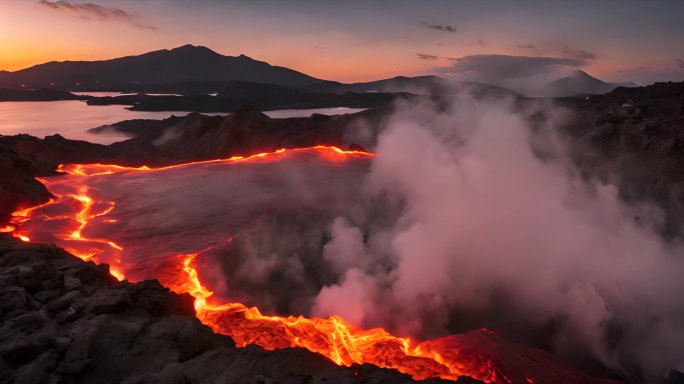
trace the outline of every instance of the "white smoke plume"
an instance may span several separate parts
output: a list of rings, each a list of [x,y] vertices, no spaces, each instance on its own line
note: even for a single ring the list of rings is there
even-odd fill
[[[523,337],[545,332],[547,346],[566,356],[592,356],[608,366],[639,365],[648,377],[659,377],[671,367],[684,368],[684,304],[678,296],[684,291],[684,248],[679,244],[666,243],[657,232],[659,212],[653,207],[629,207],[619,201],[616,187],[581,180],[555,134],[564,114],[547,104],[518,111],[510,101],[478,101],[464,97],[446,108],[429,105],[400,105],[379,139],[367,186],[371,194],[387,194],[404,202],[399,219],[384,227],[368,230],[368,223],[359,222],[357,229],[338,217],[330,228],[332,239],[324,246],[324,257],[338,267],[346,266],[337,283],[323,287],[315,301],[314,315],[342,314],[360,324],[386,326],[403,334],[432,335],[481,327],[499,329],[509,336]]]

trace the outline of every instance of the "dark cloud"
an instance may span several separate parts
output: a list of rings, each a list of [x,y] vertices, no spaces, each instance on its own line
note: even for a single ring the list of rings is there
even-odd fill
[[[570,58],[521,56],[495,55],[472,55],[453,59],[453,65],[439,70],[444,73],[463,74],[472,74],[479,78],[504,79],[528,77],[543,72],[547,72],[552,70],[559,66],[581,67],[587,63],[583,60]]]
[[[144,22],[140,16],[121,9],[111,7],[107,7],[89,3],[79,4],[70,3],[62,0],[54,1],[40,0],[37,4],[45,9],[61,12],[67,12],[85,19],[90,20],[96,19],[96,20],[120,22],[128,24],[137,28],[152,30],[157,30],[158,28],[150,24]]]
[[[572,49],[567,46],[565,46],[563,51],[564,51],[565,56],[568,57],[583,60],[595,60],[597,57],[595,53],[583,50],[578,50]]]
[[[526,43],[528,44],[521,44],[517,45],[517,48],[522,49],[536,50],[534,51],[538,50],[537,49],[535,45],[531,43]]]
[[[684,60],[680,59],[678,59],[677,62],[678,66],[682,68],[684,68]]]
[[[480,46],[482,46],[486,45],[486,41],[483,38],[479,37],[478,36],[477,41]]]
[[[426,27],[436,30],[444,32],[453,33],[457,32],[457,27],[449,25],[433,24],[428,23],[426,22],[422,22],[421,24]]]
[[[429,54],[417,53],[418,58],[422,60],[434,61],[438,59],[438,56]]]

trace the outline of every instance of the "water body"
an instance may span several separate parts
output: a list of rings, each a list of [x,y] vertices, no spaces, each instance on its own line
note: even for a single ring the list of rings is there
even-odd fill
[[[139,93],[131,93],[109,92],[71,92],[76,95],[81,95],[99,97],[114,97],[118,96],[135,95]],[[182,96],[181,94],[169,93],[143,93],[149,96]]]
[[[314,114],[332,115],[336,115],[354,113],[359,112],[365,110],[365,108],[356,108],[338,107],[333,108],[328,108],[306,109],[292,109],[282,110],[264,111],[265,114],[272,118],[280,118],[303,117],[308,117]]]
[[[59,134],[70,139],[89,141],[95,143],[107,144],[127,139],[122,133],[110,131],[97,134],[88,132],[89,129],[125,120],[138,119],[163,119],[172,116],[185,116],[188,112],[171,111],[157,112],[131,111],[120,105],[98,106],[88,106],[85,102],[71,100],[67,101],[35,102],[0,102],[0,135],[28,134],[43,138],[48,135]],[[332,115],[359,112],[363,109],[343,108],[324,108],[320,109],[284,110],[264,112],[269,116],[275,118],[298,117],[308,117],[315,113]],[[208,115],[228,115],[228,113],[212,113]]]
[[[129,95],[133,95],[136,93],[130,93],[110,92],[70,92],[76,95],[88,96],[101,97],[111,97]]]

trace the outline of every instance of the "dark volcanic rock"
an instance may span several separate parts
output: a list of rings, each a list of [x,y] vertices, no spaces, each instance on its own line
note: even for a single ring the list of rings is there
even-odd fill
[[[651,86],[638,88],[619,88],[605,95],[592,97],[588,100],[570,106],[574,113],[567,130],[573,144],[573,154],[580,168],[590,175],[619,186],[621,197],[629,202],[653,202],[662,208],[666,216],[662,231],[671,235],[678,233],[684,223],[684,83],[657,83]]]
[[[664,384],[684,384],[684,373],[674,369],[671,369],[669,373],[667,378]]]
[[[57,165],[75,162],[96,162],[110,157],[108,147],[103,145],[90,143],[85,141],[69,140],[57,134],[40,139],[36,137],[24,134],[12,136],[0,136],[0,151],[7,152],[14,152],[18,158],[27,163],[21,167],[30,170],[34,176],[52,175]],[[12,179],[11,177],[2,177],[1,180]]]
[[[7,383],[293,383],[413,383],[409,376],[371,366],[340,367],[320,356],[301,349],[266,351],[258,347],[236,348],[231,338],[215,334],[194,317],[193,300],[188,294],[178,295],[161,286],[156,280],[138,283],[118,282],[108,273],[108,267],[84,262],[57,248],[18,242],[6,235],[0,236],[0,382]],[[476,382],[463,377],[462,382]]]
[[[6,222],[10,214],[14,211],[16,207],[25,206],[33,206],[47,201],[50,195],[46,188],[39,182],[33,178],[39,174],[39,170],[30,162],[21,157],[21,156],[12,149],[0,147],[0,223]]]

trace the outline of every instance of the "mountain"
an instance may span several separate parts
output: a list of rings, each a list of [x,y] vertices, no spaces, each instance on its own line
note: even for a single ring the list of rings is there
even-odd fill
[[[253,59],[244,55],[234,56],[224,56],[204,46],[185,45],[171,50],[160,50],[138,55],[99,61],[79,61],[49,62],[13,72],[0,71],[0,88],[29,89],[50,88],[71,91],[102,91],[156,93],[200,94],[219,93],[224,96],[245,95],[268,97],[296,92],[307,94],[383,93],[408,93],[434,95],[449,95],[467,87],[477,94],[516,94],[507,88],[472,82],[454,82],[434,75],[410,77],[402,76],[368,82],[344,83],[319,79],[297,71]]]
[[[477,96],[514,96],[519,94],[507,88],[476,82],[451,81],[438,76],[429,75],[412,77],[399,76],[391,78],[368,82],[362,82],[346,84],[331,81],[314,85],[303,89],[308,91],[324,93],[409,93],[421,95],[452,95],[464,91],[469,91]]]
[[[626,87],[637,87],[638,85],[632,82],[626,83],[608,83],[596,78],[581,70],[576,70],[569,76],[546,83],[542,88],[542,92],[545,96],[556,97],[567,97],[582,94],[605,94],[621,86]]]
[[[267,97],[271,91],[281,94],[292,92],[323,94],[368,93],[407,93],[431,95],[452,95],[465,89],[477,95],[520,95],[507,87],[511,84],[492,85],[487,83],[467,81],[455,81],[432,75],[411,77],[400,76],[368,82],[344,83],[319,79],[291,69],[256,60],[244,55],[234,56],[224,56],[204,46],[185,45],[171,50],[159,50],[135,56],[130,56],[100,61],[79,61],[49,62],[13,72],[0,71],[0,87],[22,89],[54,88],[69,91],[109,91],[155,93],[207,94],[218,92],[225,96],[247,93]],[[575,96],[581,94],[604,94],[620,86],[634,87],[634,83],[607,83],[578,69],[570,75],[529,89],[513,88],[525,94],[555,97]]]
[[[290,69],[271,65],[265,62],[255,60],[244,55],[236,56],[225,56],[201,46],[186,45],[174,49],[155,51],[136,56],[131,56],[101,61],[79,61],[49,62],[14,72],[0,73],[0,86],[15,87],[23,85],[34,88],[50,86],[68,90],[84,89],[98,89],[104,87],[146,84],[150,83],[205,82],[238,80],[259,83],[265,83],[288,86],[307,86],[324,82],[324,81]]]
[[[343,85],[346,91],[357,92],[406,92],[420,94],[441,94],[448,84],[447,80],[440,77],[439,76],[423,76],[411,77],[399,76],[387,79],[368,82],[362,82]]]

